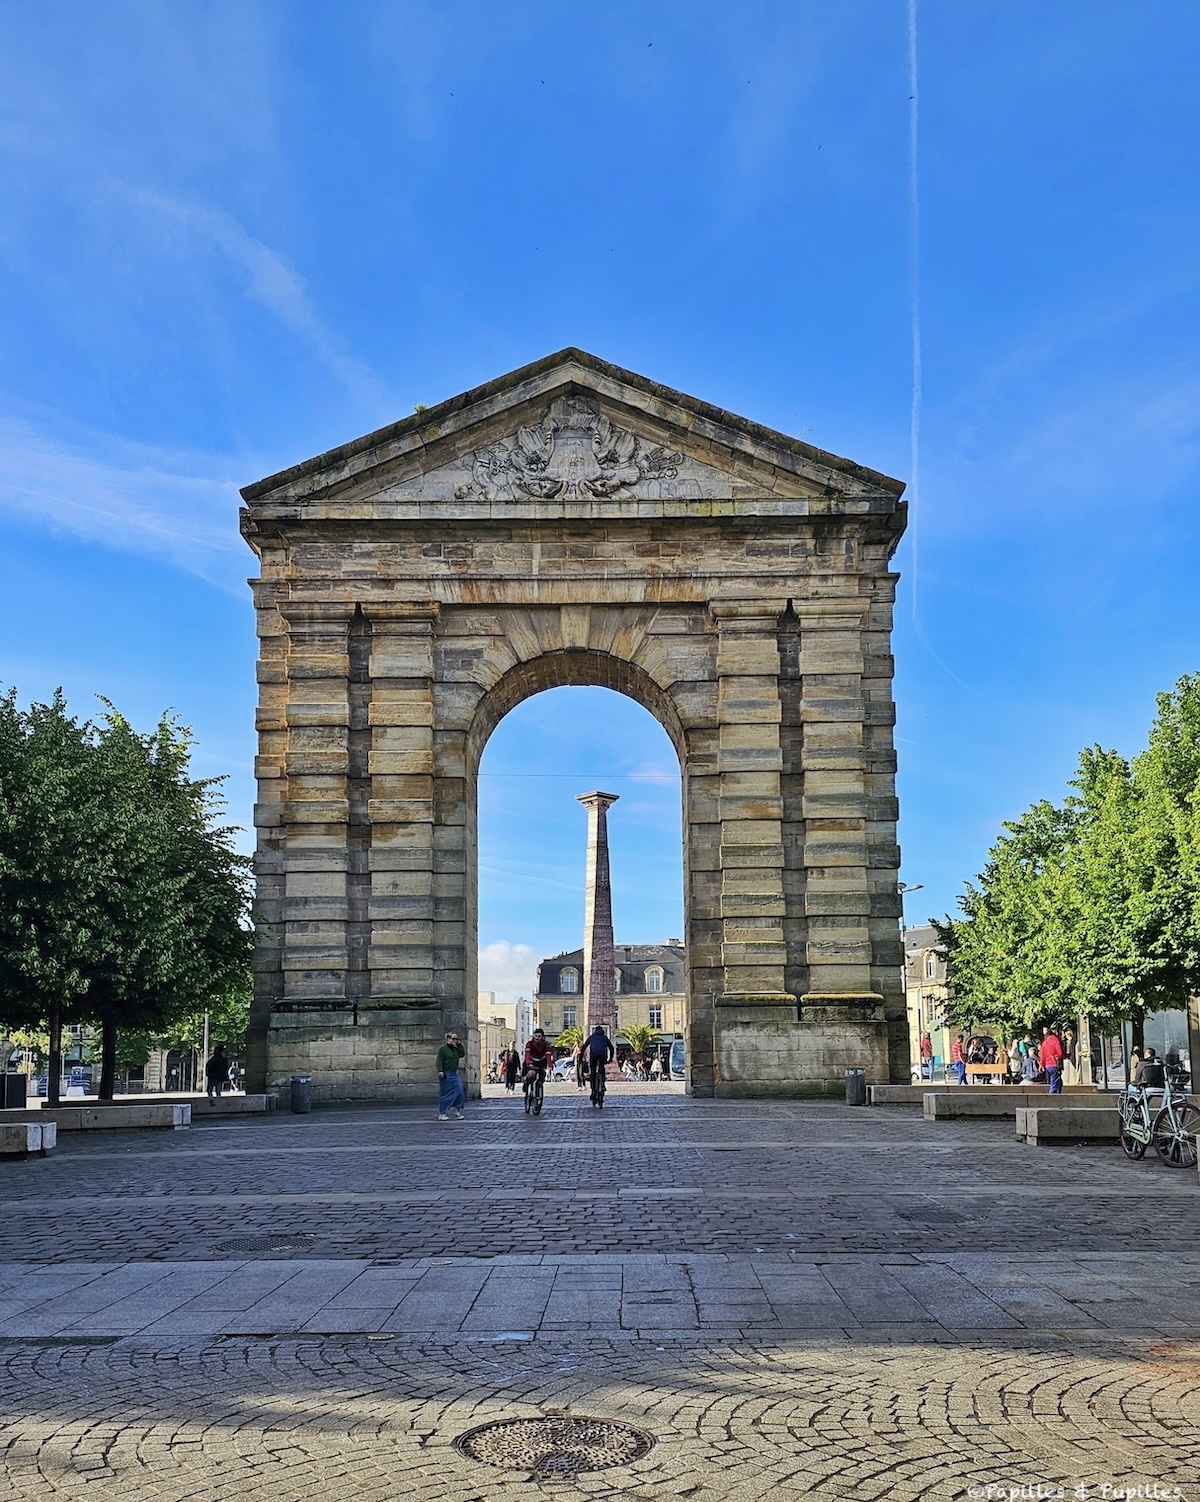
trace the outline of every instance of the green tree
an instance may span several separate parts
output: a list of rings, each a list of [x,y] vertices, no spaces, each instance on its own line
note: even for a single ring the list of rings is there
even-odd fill
[[[0,697],[0,1020],[19,1028],[47,1027],[48,1104],[58,1104],[63,1022],[80,1016],[94,954],[94,904],[97,876],[111,831],[107,818],[102,773],[95,751],[94,727],[69,715],[60,692],[49,705],[35,704],[23,711],[18,707],[15,689]]]
[[[249,901],[249,863],[232,849],[232,830],[215,823],[221,807],[217,780],[189,778],[190,732],[165,715],[153,732],[141,736],[110,704],[96,744],[107,775],[113,833],[95,923],[97,943],[85,1001],[102,1029],[101,1099],[111,1099],[117,1063],[117,1030],[159,1031],[174,1021],[215,1009],[226,996],[245,992],[252,939],[247,924]]]
[[[30,1026],[45,1018],[50,1028],[50,1097],[57,1099],[63,1017],[95,1020],[102,1030],[100,1097],[110,1100],[115,1079],[118,1028],[149,1032],[245,993],[250,949],[248,864],[232,847],[232,830],[217,825],[217,782],[189,778],[190,734],[166,716],[150,735],[139,735],[111,706],[101,727],[69,717],[62,697],[22,712],[12,691],[0,701],[0,1016],[11,1024]]]
[[[576,1046],[581,1045],[584,1040],[583,1028],[578,1025],[564,1028],[554,1040],[553,1046],[557,1049],[573,1052]]]
[[[1029,1027],[1039,1016],[1056,1015],[1066,1003],[1065,992],[1068,919],[1065,914],[1068,863],[1075,836],[1074,812],[1042,801],[1010,824],[990,852],[983,872],[958,901],[965,917],[935,924],[946,953],[950,993],[945,1012],[952,1023],[970,1028],[984,1021],[999,1024],[1008,1032]]]
[[[635,1058],[643,1059],[665,1040],[657,1030],[646,1025],[632,1024],[620,1030],[618,1037],[627,1043]]]
[[[1182,678],[1171,693],[1160,695],[1147,749],[1131,762],[1097,745],[1084,751],[1062,807],[1043,801],[1005,827],[980,875],[960,899],[963,917],[936,924],[947,955],[951,997],[946,1009],[953,1022],[970,1025],[988,1020],[1012,1031],[1051,1017],[1062,1021],[1080,1011],[1107,1030],[1131,1019],[1138,1042],[1145,1012],[1179,1005],[1200,986],[1200,674]]]

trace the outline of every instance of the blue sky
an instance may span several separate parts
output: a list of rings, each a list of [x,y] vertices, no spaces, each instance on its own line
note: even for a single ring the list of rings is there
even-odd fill
[[[61,683],[78,709],[102,692],[144,724],[169,704],[196,729],[200,770],[227,774],[232,817],[250,824],[254,645],[245,579],[254,562],[236,534],[237,486],[570,343],[905,480],[912,479],[912,233],[919,223],[920,461],[913,527],[900,550],[896,649],[902,833],[911,922],[949,909],[1006,817],[1062,789],[1083,744],[1139,748],[1160,690],[1200,664],[1195,572],[1200,425],[1197,8],[1174,0],[919,0],[917,99],[910,84],[906,0],[611,0],[607,3],[371,3],[12,0],[0,11],[0,319],[0,679],[37,698]],[[574,691],[528,702],[499,728],[483,762],[481,928],[492,983],[507,990],[537,954],[579,942],[584,817],[573,796],[602,779],[623,797],[612,813],[618,936],[644,942],[679,932],[678,795],[666,738],[638,707]],[[912,105],[919,106],[918,219],[909,192]]]

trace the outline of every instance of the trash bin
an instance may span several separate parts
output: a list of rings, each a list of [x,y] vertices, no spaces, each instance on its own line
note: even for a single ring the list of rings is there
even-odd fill
[[[845,1073],[845,1100],[847,1105],[863,1106],[867,1104],[865,1073],[863,1068],[846,1068]]]
[[[299,1114],[311,1112],[311,1076],[293,1076],[290,1081],[291,1099],[291,1112]]]
[[[28,1083],[26,1074],[5,1073],[0,1076],[0,1109],[25,1109]]]

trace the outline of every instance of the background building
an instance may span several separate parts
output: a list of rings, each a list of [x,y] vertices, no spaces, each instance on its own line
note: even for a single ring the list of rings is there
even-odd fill
[[[685,987],[685,948],[681,940],[669,939],[662,945],[614,945],[615,1011],[616,1031],[638,1024],[655,1028],[668,1038],[683,1037],[687,1019],[687,1003]],[[542,960],[539,964],[536,997],[536,1022],[552,1040],[566,1027],[584,1026],[583,1003],[583,948]]]
[[[946,1024],[944,1005],[947,993],[947,968],[936,930],[930,925],[906,928],[904,936],[905,988],[912,1069],[917,1072],[920,1066],[920,1038],[925,1031],[930,1034],[934,1057],[935,1078],[939,1076],[948,1057],[953,1034]]]
[[[520,997],[513,1001],[497,1001],[495,991],[479,991],[478,996],[478,1015],[481,1026],[484,1020],[496,1019],[507,1027],[517,1048],[522,1051],[532,1034],[534,1026],[534,1003],[530,998]]]

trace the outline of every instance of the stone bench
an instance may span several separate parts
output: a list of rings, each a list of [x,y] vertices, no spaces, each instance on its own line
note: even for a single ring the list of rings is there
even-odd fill
[[[1118,1140],[1118,1115],[1115,1104],[1104,1108],[1076,1106],[1046,1110],[1044,1106],[1022,1108],[1016,1112],[1016,1132],[1018,1139],[1035,1146],[1050,1142],[1114,1142]]]
[[[926,1092],[923,1097],[923,1114],[927,1120],[941,1120],[984,1117],[999,1118],[1013,1115],[1018,1109],[1032,1107],[1059,1110],[1074,1106],[1085,1108],[1097,1099],[1095,1092],[1087,1092],[1090,1099],[1062,1094],[1049,1096],[1044,1088],[1027,1092],[1013,1087],[1003,1093],[964,1088],[943,1092]]]
[[[44,1154],[56,1146],[57,1132],[57,1123],[53,1121],[39,1122],[26,1121],[10,1122],[0,1123],[0,1157],[21,1157],[37,1154]]]
[[[1001,1098],[1028,1095],[1045,1094],[1045,1084],[1031,1089],[1026,1085],[974,1085],[960,1087],[954,1082],[925,1082],[910,1085],[896,1084],[868,1084],[868,1098],[871,1105],[922,1105],[925,1094],[932,1092],[945,1093],[960,1091],[965,1094],[968,1090],[972,1096],[991,1095]],[[1092,1097],[1097,1093],[1092,1085],[1064,1086],[1064,1093]]]
[[[117,1104],[47,1107],[0,1111],[0,1124],[55,1124],[62,1131],[90,1130],[183,1129],[191,1125],[191,1105],[166,1103],[162,1104]]]
[[[278,1096],[274,1093],[241,1093],[223,1096],[219,1099],[209,1099],[204,1096],[186,1098],[186,1103],[190,1105],[193,1117],[225,1115],[264,1114],[274,1112],[277,1108]]]

